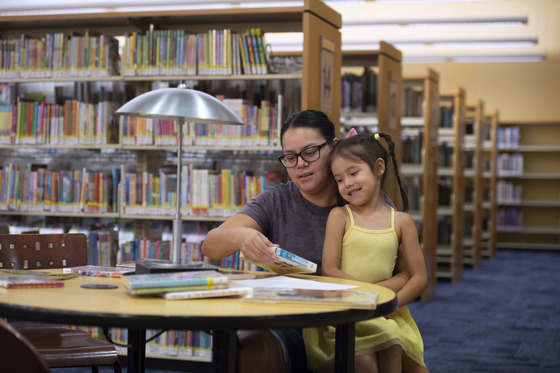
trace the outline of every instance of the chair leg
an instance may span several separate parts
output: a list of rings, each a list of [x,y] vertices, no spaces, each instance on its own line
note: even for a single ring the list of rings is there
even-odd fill
[[[94,366],[90,367],[92,368],[92,373],[99,373],[99,371],[98,366]]]
[[[121,367],[119,362],[117,360],[117,362],[113,364],[114,372],[115,373],[122,373]]]

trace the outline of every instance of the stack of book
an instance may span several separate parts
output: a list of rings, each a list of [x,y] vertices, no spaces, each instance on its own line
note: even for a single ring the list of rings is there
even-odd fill
[[[174,272],[130,275],[123,277],[123,284],[127,292],[132,295],[159,295],[168,300],[203,298],[231,296],[240,296],[249,294],[253,291],[251,287],[231,285],[227,276],[216,271],[205,271]]]

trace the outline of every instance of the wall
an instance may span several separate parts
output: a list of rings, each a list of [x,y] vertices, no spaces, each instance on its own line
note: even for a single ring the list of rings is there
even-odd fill
[[[560,1],[554,0],[535,0],[527,2],[530,23],[539,28],[539,45],[544,46],[547,57],[543,62],[521,63],[451,63],[403,64],[403,75],[414,75],[423,73],[428,66],[440,73],[440,91],[445,93],[454,91],[458,85],[466,89],[468,104],[473,104],[479,99],[484,100],[486,113],[497,109],[500,115],[500,119],[505,121],[542,120],[560,121],[560,42],[558,38],[560,34],[560,23],[557,19],[560,15]]]

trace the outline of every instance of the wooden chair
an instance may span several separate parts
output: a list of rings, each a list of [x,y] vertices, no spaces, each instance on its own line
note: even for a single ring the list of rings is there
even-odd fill
[[[50,372],[46,362],[30,341],[17,330],[0,318],[0,347],[0,365],[2,372],[23,372],[46,373]]]
[[[91,366],[93,373],[98,372],[98,366],[113,366],[115,372],[120,373],[121,369],[115,346],[108,342],[94,338],[88,332],[65,328],[59,325],[24,321],[8,320],[11,325],[27,338],[46,362],[49,368]],[[18,270],[44,270],[86,265],[88,260],[87,249],[87,239],[85,234],[0,234],[0,268]]]

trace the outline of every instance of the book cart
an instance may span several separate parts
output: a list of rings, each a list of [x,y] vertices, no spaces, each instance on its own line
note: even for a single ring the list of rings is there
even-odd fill
[[[465,180],[463,171],[465,167],[465,153],[464,149],[466,96],[464,88],[458,87],[454,93],[446,93],[440,94],[440,126],[438,130],[438,143],[439,147],[438,160],[438,206],[437,210],[438,220],[438,240],[436,260],[437,264],[436,277],[447,279],[453,282],[460,281],[462,277],[463,263],[464,213],[464,206]]]
[[[425,301],[430,299],[435,295],[437,282],[436,272],[437,268],[436,257],[437,238],[438,148],[439,100],[439,74],[432,69],[427,69],[425,76],[403,76],[403,107],[402,124],[403,156],[401,170],[403,181],[409,200],[410,208],[409,212],[419,226],[420,242],[426,262],[428,277],[428,287],[422,295],[420,300]]]
[[[497,225],[498,237],[497,248],[540,250],[560,250],[560,122],[552,121],[498,121],[497,142],[498,153],[497,164],[497,198],[498,202]]]
[[[47,46],[47,35],[60,32],[60,40],[70,40],[74,43],[70,57],[77,64],[61,71],[46,65],[39,59],[17,71],[0,71],[0,84],[13,92],[6,95],[33,97],[34,88],[50,87],[50,97],[33,100],[35,105],[58,100],[59,96],[73,99],[74,105],[65,110],[81,108],[84,103],[110,102],[102,108],[108,119],[117,108],[132,97],[153,88],[171,86],[183,82],[213,94],[224,94],[224,98],[242,82],[248,86],[248,95],[258,92],[277,113],[269,127],[277,126],[291,111],[306,109],[324,110],[338,125],[340,114],[340,74],[341,67],[340,44],[341,16],[319,0],[305,0],[301,5],[272,7],[114,12],[101,13],[21,15],[5,16],[0,19],[0,33],[3,43],[16,45],[36,51]],[[126,127],[122,123],[112,134],[102,133],[104,140],[82,143],[80,139],[89,137],[78,132],[74,142],[54,142],[47,136],[43,143],[12,143],[8,134],[8,141],[0,145],[3,172],[26,171],[30,177],[40,179],[51,158],[43,155],[62,153],[65,161],[83,160],[79,172],[91,173],[92,180],[122,180],[118,186],[110,182],[94,184],[107,195],[105,202],[96,201],[97,206],[82,206],[79,199],[67,201],[64,209],[47,208],[47,200],[3,201],[0,215],[34,219],[38,217],[53,217],[66,226],[70,224],[103,224],[110,220],[114,227],[120,228],[132,220],[134,239],[142,239],[156,233],[161,241],[161,232],[154,228],[154,222],[170,221],[173,205],[152,205],[148,197],[153,190],[146,188],[158,177],[172,179],[164,169],[172,160],[176,142],[144,141],[141,124],[135,123],[136,135],[130,139],[125,136]],[[264,33],[283,32],[303,33],[302,72],[271,74],[266,68],[234,73],[222,70],[225,66],[205,66],[213,69],[196,74],[169,67],[173,44],[174,36],[184,28],[186,33],[200,34],[204,33],[227,40],[227,29],[233,34],[253,33],[248,31],[258,27]],[[194,184],[212,186],[199,181],[209,174],[224,175],[223,159],[232,160],[247,154],[263,163],[259,169],[266,169],[280,148],[278,142],[225,144],[212,142],[210,137],[200,141],[202,128],[195,127],[197,133],[184,148],[189,158],[184,164],[193,163],[191,176],[197,174]],[[181,359],[205,361],[210,355],[211,338],[204,333],[184,331],[169,331],[156,339],[150,354],[166,358],[173,355]],[[235,211],[207,213],[207,205],[189,205],[183,216],[186,225],[218,224]],[[148,57],[149,65],[130,65],[134,47],[140,45],[140,39],[148,37],[149,48],[159,51],[158,57]],[[90,50],[83,43],[100,43],[97,58],[109,63],[91,71],[78,63],[85,55],[77,52]],[[187,257],[198,261],[199,247],[195,245],[187,250]],[[114,167],[95,175],[98,160]],[[26,153],[30,150],[41,153],[41,166]],[[126,40],[120,54],[116,52],[114,40]],[[115,330],[114,340],[127,340],[123,330]],[[18,165],[12,164],[10,160],[16,158],[30,161]],[[110,254],[96,254],[114,259],[116,249],[113,245]],[[135,192],[138,198],[131,205],[126,202]],[[64,180],[73,186],[75,174]],[[206,171],[200,169],[195,160],[206,166]],[[245,191],[233,190],[231,194],[238,196]],[[33,122],[24,119],[25,126],[30,127]],[[89,107],[82,112],[92,116]],[[235,258],[230,258],[229,264],[235,266]],[[232,208],[239,209],[243,205],[235,204]],[[9,116],[2,109],[2,118]],[[230,53],[226,47],[222,54]],[[167,34],[157,33],[168,29]],[[101,209],[98,204],[108,204]],[[259,58],[255,51],[253,59]]]

